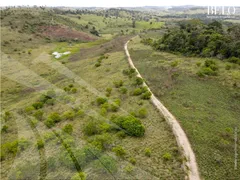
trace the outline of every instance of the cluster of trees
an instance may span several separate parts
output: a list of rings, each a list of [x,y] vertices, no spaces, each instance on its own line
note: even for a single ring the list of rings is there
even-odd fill
[[[152,45],[155,49],[160,50],[183,53],[185,55],[208,57],[216,57],[220,59],[227,59],[231,62],[235,63],[240,64],[240,25],[232,25],[226,28],[223,24],[217,21],[212,22],[207,24],[199,20],[192,20],[180,22],[178,27],[173,29],[168,29],[167,33],[165,33],[161,39],[154,41],[150,39],[146,39],[142,41],[145,44]]]

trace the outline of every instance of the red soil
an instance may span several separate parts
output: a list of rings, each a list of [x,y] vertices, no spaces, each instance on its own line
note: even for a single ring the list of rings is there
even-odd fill
[[[40,30],[44,36],[50,37],[55,39],[72,40],[87,41],[91,41],[96,40],[96,38],[84,32],[82,32],[62,26],[42,26],[41,25]]]

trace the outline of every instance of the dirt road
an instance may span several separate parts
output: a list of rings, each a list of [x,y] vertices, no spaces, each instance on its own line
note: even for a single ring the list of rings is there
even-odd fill
[[[185,166],[188,166],[184,169],[187,171],[189,180],[200,180],[199,171],[198,173],[198,168],[193,150],[192,149],[188,139],[185,133],[181,127],[179,123],[176,119],[161,102],[157,99],[153,93],[152,94],[151,101],[156,107],[163,115],[168,123],[171,127],[174,134],[176,138],[178,145],[182,151],[183,155],[186,157],[187,161],[185,162]],[[130,64],[130,67],[135,69],[137,73],[137,76],[142,78],[139,72],[134,65],[132,60],[128,51],[127,44],[128,46],[129,40],[125,45],[124,47],[126,55],[127,55],[129,64]],[[144,85],[145,86],[151,91],[145,82]]]

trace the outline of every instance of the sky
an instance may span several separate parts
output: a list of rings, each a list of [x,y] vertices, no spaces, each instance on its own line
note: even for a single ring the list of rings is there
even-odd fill
[[[209,6],[207,5],[214,6],[240,6],[240,0],[187,0],[41,0],[37,1],[29,0],[3,0],[0,2],[0,6],[10,6],[23,5],[27,5],[34,6],[32,5],[45,6],[58,6],[79,7],[129,7],[148,6],[169,6],[188,5],[192,5]]]

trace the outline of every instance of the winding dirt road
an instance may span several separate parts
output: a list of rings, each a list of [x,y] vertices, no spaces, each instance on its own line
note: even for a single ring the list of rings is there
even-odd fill
[[[186,158],[185,166],[187,166],[188,167],[184,169],[187,171],[189,180],[200,180],[200,177],[194,153],[192,149],[188,139],[185,133],[181,127],[179,123],[176,119],[161,102],[157,99],[153,93],[152,92],[151,101],[156,107],[163,115],[171,127],[174,134],[176,138],[178,145],[182,151],[183,154]],[[135,69],[137,73],[137,76],[142,78],[139,72],[135,66],[134,65],[129,53],[127,46],[129,42],[129,40],[125,45],[124,47],[126,55],[127,55],[129,64],[130,64],[130,67]],[[152,91],[148,87],[145,82],[143,85],[147,87],[150,92]]]

